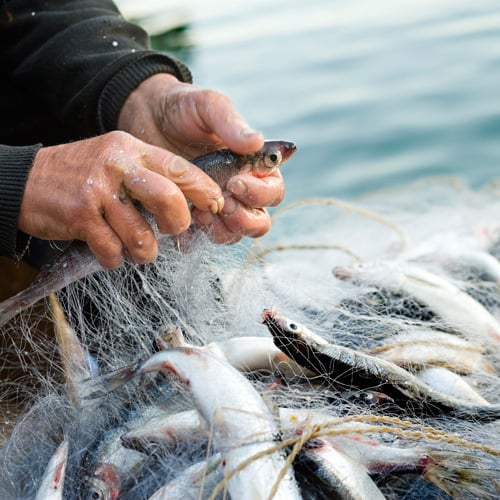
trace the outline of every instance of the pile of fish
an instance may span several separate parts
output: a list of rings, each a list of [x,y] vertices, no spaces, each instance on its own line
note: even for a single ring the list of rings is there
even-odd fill
[[[414,243],[400,245],[371,220],[353,237],[351,220],[341,218],[312,232],[307,226],[295,231],[309,238],[305,243],[290,239],[270,252],[250,251],[261,259],[247,260],[228,248],[222,258],[204,235],[195,235],[187,248],[179,249],[174,240],[163,240],[160,258],[153,266],[131,266],[78,279],[50,297],[50,315],[55,325],[62,379],[52,384],[22,418],[1,451],[0,498],[171,499],[209,498],[256,499],[498,498],[500,494],[500,405],[499,393],[500,289],[500,227],[491,215],[499,205],[498,197],[488,195],[489,211],[481,204],[464,200],[459,223],[445,217],[438,207],[419,214],[404,212],[396,223]],[[360,248],[334,254],[351,242]]]

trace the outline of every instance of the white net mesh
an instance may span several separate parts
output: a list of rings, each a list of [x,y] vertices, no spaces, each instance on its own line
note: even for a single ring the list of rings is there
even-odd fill
[[[412,374],[436,366],[450,371],[488,404],[500,406],[498,338],[468,336],[442,314],[442,305],[388,285],[383,271],[374,281],[337,279],[331,271],[363,263],[417,266],[442,278],[480,303],[495,322],[500,319],[500,274],[496,274],[500,249],[500,190],[494,185],[474,193],[453,181],[443,179],[414,185],[404,191],[380,193],[350,206],[333,200],[306,200],[275,212],[272,231],[252,248],[214,246],[204,234],[196,234],[189,243],[164,239],[158,261],[145,267],[126,264],[116,271],[95,273],[68,286],[57,294],[68,322],[102,374],[153,355],[157,339],[168,325],[179,325],[189,343],[200,345],[235,337],[270,336],[260,321],[262,309],[273,307],[332,343],[375,355],[391,355]],[[54,333],[48,298],[3,326],[4,343],[2,393],[4,429],[14,428],[1,449],[0,498],[34,498],[51,455],[64,438],[70,443],[64,498],[92,498],[88,482],[103,457],[121,464],[121,498],[146,498],[193,463],[205,459],[211,449],[210,436],[177,443],[177,448],[150,455],[130,451],[122,446],[120,436],[155,417],[194,408],[190,394],[170,377],[154,374],[132,382],[96,401],[84,400],[79,409],[74,407],[75,393],[67,381]],[[398,449],[423,449],[432,459],[411,469],[408,463],[397,466],[381,453],[382,466],[366,468],[388,498],[498,497],[500,430],[497,418],[457,418],[450,414],[426,415],[405,409],[402,413],[376,391],[335,385],[321,378],[288,377],[283,374],[256,373],[247,375],[270,407],[306,408],[325,412],[337,422],[318,425],[303,424],[300,431],[311,439],[347,433]],[[304,498],[329,498],[315,486],[317,472],[299,454],[294,464]],[[351,420],[368,424],[370,428],[341,427]],[[201,496],[209,498],[214,486],[208,481]],[[282,439],[291,438],[284,429]],[[293,449],[293,438],[286,449]]]

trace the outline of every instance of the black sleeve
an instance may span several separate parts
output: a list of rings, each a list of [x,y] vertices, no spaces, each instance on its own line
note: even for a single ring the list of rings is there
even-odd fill
[[[39,145],[20,147],[13,147],[0,145],[0,255],[14,257],[16,256],[17,225],[17,220],[25,185],[29,170],[36,153],[41,146]]]
[[[143,80],[156,73],[164,72],[172,74],[182,81],[191,82],[191,73],[181,62],[150,49],[147,35],[141,28],[125,20],[111,0],[0,0],[0,91],[3,101],[0,105],[0,143],[11,146],[0,146],[0,255],[16,256],[17,220],[27,175],[39,146],[24,146],[40,142],[51,144],[93,136],[115,129],[119,111],[127,97]]]
[[[54,114],[55,118],[71,130],[71,135],[75,138],[87,137],[114,129],[119,111],[128,94],[143,80],[155,73],[166,72],[173,74],[182,81],[191,81],[190,71],[180,62],[149,49],[147,34],[140,28],[125,20],[110,0],[8,0],[3,2],[0,14],[0,39],[2,70],[14,85],[38,100],[43,108]]]

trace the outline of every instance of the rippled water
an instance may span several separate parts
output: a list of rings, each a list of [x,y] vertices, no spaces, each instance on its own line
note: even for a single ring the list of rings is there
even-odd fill
[[[230,96],[248,120],[268,137],[294,140],[299,148],[296,158],[286,166],[287,200],[310,196],[331,196],[350,197],[386,187],[402,186],[413,180],[432,175],[452,175],[475,188],[498,176],[500,165],[500,5],[497,0],[464,1],[460,0],[359,0],[351,2],[324,0],[266,2],[262,0],[228,3],[221,0],[192,0],[181,5],[190,23],[187,36],[192,48],[179,53],[192,69],[197,84],[217,88]]]

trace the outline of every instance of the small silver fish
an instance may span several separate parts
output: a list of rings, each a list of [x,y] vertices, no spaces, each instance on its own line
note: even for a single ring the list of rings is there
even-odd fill
[[[35,500],[61,500],[63,497],[63,491],[68,454],[68,443],[65,439],[58,447],[51,458],[48,464],[36,495]]]
[[[183,473],[155,492],[148,500],[198,500],[203,497],[201,495],[201,486],[204,485],[207,491],[211,491],[207,488],[207,484],[213,476],[217,476],[219,466],[222,458],[219,452],[205,461],[196,463],[185,469]]]
[[[51,313],[63,372],[69,397],[75,408],[81,408],[89,401],[82,399],[82,381],[98,374],[98,370],[97,363],[80,340],[68,323],[63,310],[55,294],[51,293],[49,297],[51,308]]]
[[[0,303],[0,326],[4,325],[12,318],[25,309],[31,306],[51,293],[58,291],[70,284],[103,269],[86,244],[75,240],[50,268],[41,272],[35,280],[24,290]],[[248,172],[257,177],[264,177],[270,174],[288,160],[296,151],[296,145],[287,141],[266,141],[262,149],[255,153],[244,155],[239,155],[226,149],[218,150],[190,161],[203,170],[223,187],[230,177],[239,172]]]
[[[263,454],[275,445],[279,427],[272,413],[252,384],[238,371],[225,360],[217,357],[202,347],[187,347],[160,351],[143,362],[130,365],[102,377],[98,382],[98,388],[93,396],[98,397],[107,393],[102,391],[103,382],[111,390],[119,387],[136,376],[159,371],[172,373],[189,391],[199,412],[207,422],[209,429],[213,430],[213,440],[214,448],[222,453],[222,468],[225,474],[234,474],[227,478],[227,486],[230,497],[242,500],[252,500],[256,498],[269,498],[274,486],[277,486],[273,498],[286,500],[299,499],[300,495],[292,473],[287,467],[285,457],[279,452]],[[243,467],[242,463],[256,457]]]
[[[261,319],[271,333],[277,346],[293,359],[299,363],[332,381],[333,383],[362,388],[376,388],[391,397],[395,403],[404,408],[410,406],[414,412],[418,409],[427,414],[453,413],[461,417],[474,417],[488,419],[500,419],[500,404],[474,404],[435,390],[404,369],[392,363],[349,348],[329,343],[325,340],[302,325],[283,316],[274,309],[265,309]]]
[[[326,439],[316,439],[308,441],[302,449],[300,453],[315,464],[311,471],[322,482],[331,489],[332,498],[339,498],[353,500],[384,500],[385,497],[374,482],[370,477],[366,468],[334,448]]]
[[[447,327],[476,342],[483,342],[495,345],[500,339],[500,323],[478,302],[457,287],[450,281],[413,264],[389,261],[382,261],[375,263],[366,263],[334,268],[333,275],[340,280],[358,283],[375,285],[379,288],[405,294],[416,299],[420,303],[426,305],[444,321]]]

